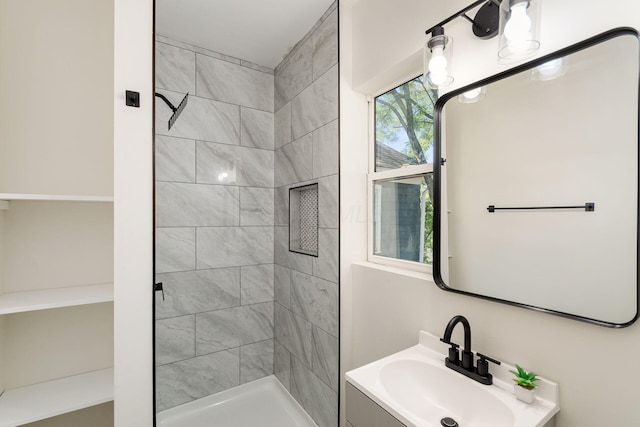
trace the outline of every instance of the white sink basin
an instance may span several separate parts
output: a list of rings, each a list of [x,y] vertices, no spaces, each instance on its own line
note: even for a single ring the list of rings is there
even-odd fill
[[[353,385],[406,425],[420,427],[440,427],[440,420],[445,417],[453,418],[461,427],[543,427],[559,410],[557,385],[540,377],[536,402],[530,405],[521,402],[512,394],[513,386],[508,371],[512,366],[505,364],[490,367],[495,379],[492,386],[483,385],[444,366],[444,352],[449,347],[439,342],[437,337],[425,332],[420,332],[420,344],[347,373],[345,378]]]
[[[479,427],[512,426],[514,422],[514,415],[508,406],[489,392],[490,388],[486,386],[475,382],[445,367],[443,362],[441,366],[436,366],[428,362],[406,359],[398,359],[383,365],[380,371],[380,381],[382,386],[394,400],[428,425],[429,420],[440,420],[445,417],[453,417],[460,426]],[[436,387],[426,387],[425,384],[434,384]],[[463,398],[460,390],[464,390]]]

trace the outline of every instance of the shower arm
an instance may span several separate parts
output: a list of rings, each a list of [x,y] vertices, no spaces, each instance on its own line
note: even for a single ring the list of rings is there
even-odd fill
[[[158,97],[164,101],[174,113],[176,112],[177,108],[163,95],[159,93],[155,93],[155,96]]]

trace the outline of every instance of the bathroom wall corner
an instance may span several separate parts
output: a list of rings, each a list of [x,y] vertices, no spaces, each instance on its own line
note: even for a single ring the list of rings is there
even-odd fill
[[[339,230],[338,207],[339,194],[338,151],[339,126],[338,26],[337,2],[334,2],[317,22],[275,69],[275,184],[276,188],[275,277],[276,301],[275,308],[275,357],[276,375],[320,427],[338,427],[339,301]],[[317,257],[289,251],[289,225],[286,207],[278,207],[278,201],[289,204],[289,188],[318,183],[318,250]]]

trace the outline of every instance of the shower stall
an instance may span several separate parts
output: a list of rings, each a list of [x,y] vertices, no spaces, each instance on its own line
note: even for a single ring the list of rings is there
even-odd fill
[[[155,43],[155,90],[157,94],[155,113],[155,273],[155,401],[158,425],[171,426],[227,425],[236,427],[258,425],[334,427],[338,425],[339,357],[338,68],[338,10],[336,1],[320,14],[274,69],[195,44],[187,35],[166,34],[158,22]]]

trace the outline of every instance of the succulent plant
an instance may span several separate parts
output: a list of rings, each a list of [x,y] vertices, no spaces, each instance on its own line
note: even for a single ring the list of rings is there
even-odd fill
[[[516,364],[517,371],[512,370],[508,371],[512,373],[517,377],[512,380],[518,385],[529,390],[533,389],[538,385],[534,383],[537,380],[535,372],[526,372],[523,368]]]

